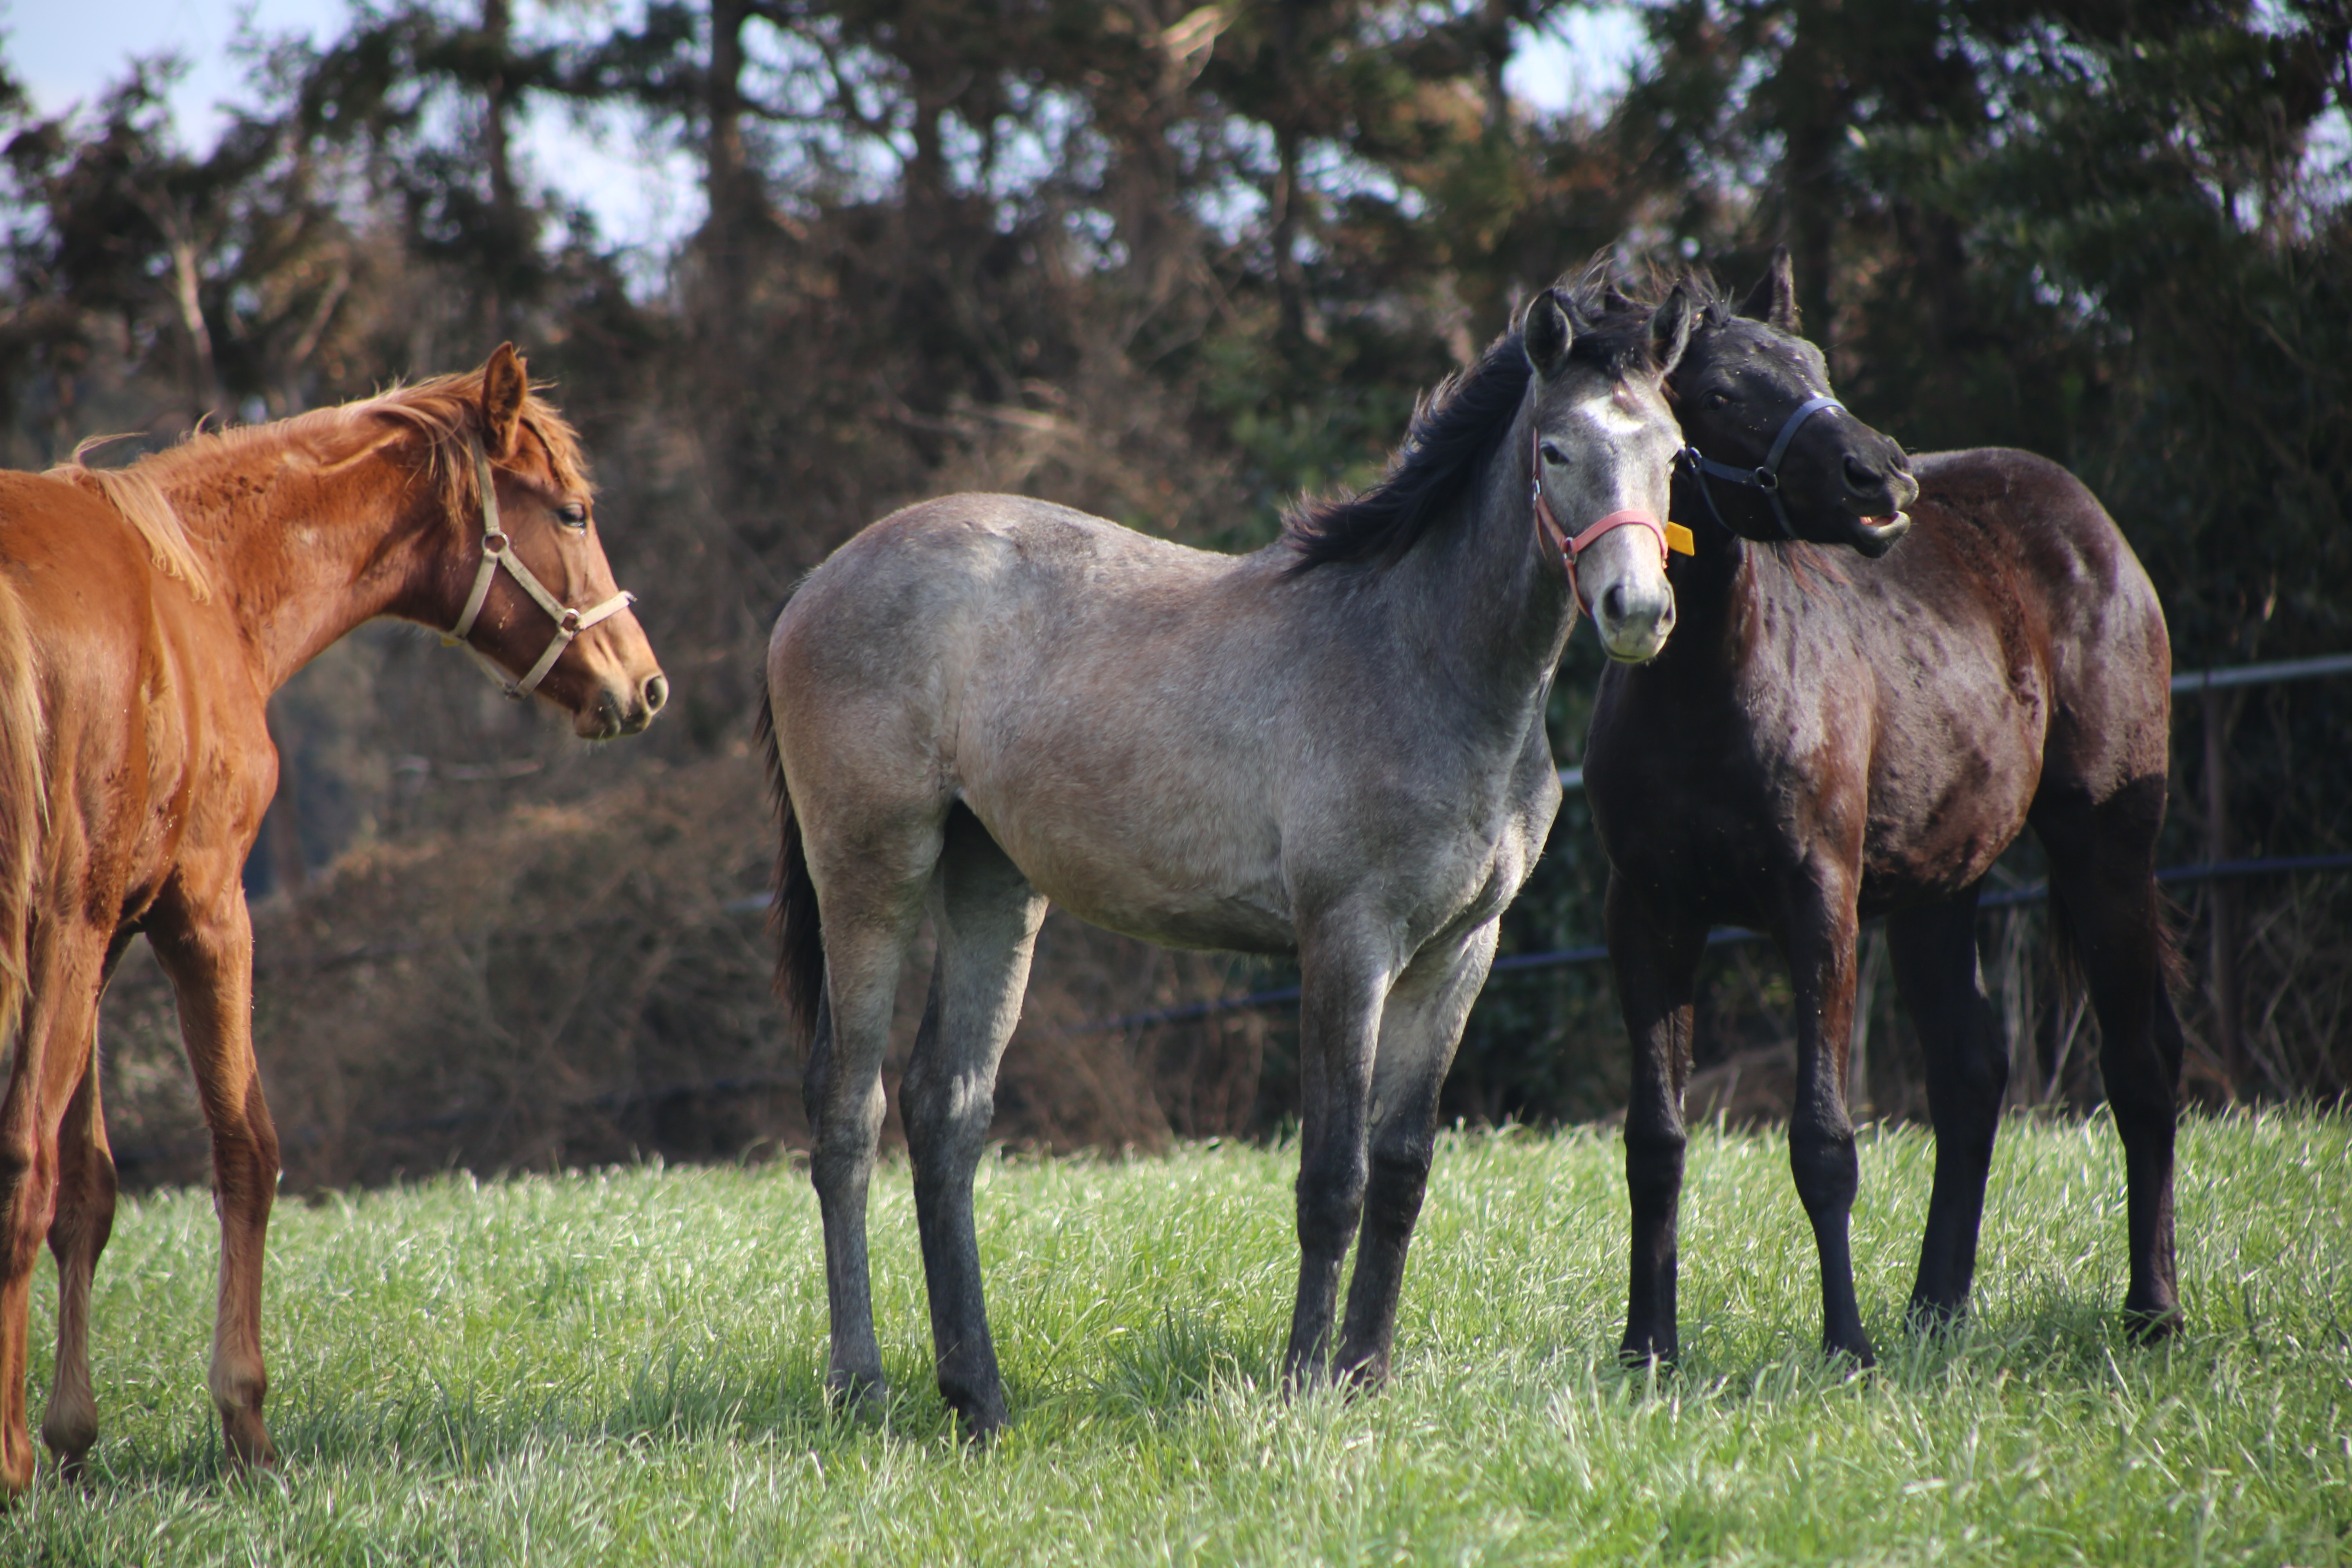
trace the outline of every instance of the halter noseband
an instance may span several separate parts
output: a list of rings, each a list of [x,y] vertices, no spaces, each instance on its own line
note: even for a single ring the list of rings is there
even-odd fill
[[[1606,514],[1571,538],[1559,523],[1544,494],[1541,461],[1541,432],[1531,432],[1531,508],[1549,542],[1560,552],[1571,589],[1580,605],[1584,603],[1577,579],[1575,559],[1602,535],[1622,526],[1644,527],[1658,542],[1663,566],[1672,552],[1694,553],[1694,542],[1688,530],[1678,524],[1662,521],[1646,508],[1624,509]]]
[[[1780,498],[1778,468],[1797,431],[1811,416],[1828,407],[1845,412],[1844,405],[1833,397],[1822,395],[1807,400],[1790,414],[1771,445],[1764,463],[1748,470],[1706,459],[1694,445],[1686,445],[1677,455],[1677,460],[1691,471],[1714,522],[1727,533],[1736,533],[1725,521],[1707,484],[1710,479],[1720,479],[1763,491],[1783,536],[1793,541],[1798,537]]]
[[[501,528],[490,465],[478,440],[469,440],[483,515],[482,556],[470,594],[457,624],[443,635],[443,644],[461,646],[478,661],[510,700],[521,700],[530,695],[578,634],[634,605],[635,595],[625,590],[585,611],[571,608],[551,593],[512,550],[510,539]],[[515,681],[470,642],[469,635],[486,601],[492,580],[502,565],[530,598],[556,621],[556,630],[549,645],[524,676]]]

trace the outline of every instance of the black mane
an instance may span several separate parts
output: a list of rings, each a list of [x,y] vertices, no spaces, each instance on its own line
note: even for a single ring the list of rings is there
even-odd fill
[[[1450,376],[1420,400],[1391,469],[1382,479],[1352,500],[1308,501],[1285,518],[1285,537],[1298,557],[1288,569],[1295,574],[1336,562],[1392,565],[1454,510],[1472,480],[1507,433],[1532,374],[1524,351],[1522,332],[1515,327],[1492,343],[1474,366]],[[1603,295],[1600,283],[1589,278],[1576,286],[1558,285],[1560,295],[1572,299],[1587,325],[1573,339],[1570,356],[1620,380],[1655,370],[1648,326],[1650,310]]]

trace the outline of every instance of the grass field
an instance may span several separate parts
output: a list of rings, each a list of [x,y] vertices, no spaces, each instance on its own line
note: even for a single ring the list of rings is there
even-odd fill
[[[184,1192],[126,1205],[99,1277],[96,1370],[104,1431],[86,1489],[43,1482],[0,1521],[0,1563],[1856,1562],[2325,1563],[2352,1561],[2352,1121],[2279,1113],[2187,1125],[2179,1205],[2186,1342],[2148,1352],[2121,1334],[2121,1160],[2108,1125],[2012,1123],[1997,1156],[1973,1323],[1952,1338],[1919,1343],[1899,1331],[1933,1155],[1920,1132],[1866,1130],[1855,1242],[1864,1312],[1885,1358],[1874,1376],[1850,1379],[1820,1359],[1813,1255],[1777,1137],[1706,1134],[1694,1142],[1683,1238],[1683,1368],[1666,1378],[1617,1369],[1625,1224],[1619,1142],[1609,1133],[1453,1135],[1443,1143],[1405,1292],[1395,1385],[1378,1398],[1281,1400],[1272,1389],[1294,1274],[1289,1151],[1207,1147],[1138,1163],[1003,1161],[983,1172],[980,1226],[1016,1426],[986,1454],[958,1442],[932,1389],[907,1171],[886,1166],[876,1190],[877,1294],[895,1406],[882,1422],[829,1417],[818,1393],[825,1328],[814,1200],[797,1170],[625,1170],[478,1184],[464,1177],[278,1209],[265,1323],[280,1472],[247,1482],[224,1475],[203,1384],[216,1248],[208,1197]],[[51,1330],[46,1281],[34,1314],[37,1346]],[[47,1394],[47,1351],[36,1351],[34,1412]]]

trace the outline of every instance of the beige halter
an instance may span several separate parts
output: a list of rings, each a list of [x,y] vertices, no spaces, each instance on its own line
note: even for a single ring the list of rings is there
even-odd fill
[[[625,590],[588,610],[566,607],[541,583],[511,549],[511,540],[501,529],[490,465],[478,440],[469,440],[483,513],[482,557],[469,596],[457,624],[443,635],[444,645],[461,645],[483,666],[509,699],[522,700],[533,691],[577,635],[634,604],[635,595]],[[497,664],[471,644],[468,637],[485,603],[492,579],[502,565],[528,595],[556,621],[556,632],[548,647],[520,680],[511,680]]]

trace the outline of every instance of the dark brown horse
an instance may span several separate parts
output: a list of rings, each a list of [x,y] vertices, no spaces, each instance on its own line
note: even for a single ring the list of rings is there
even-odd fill
[[[500,669],[510,692],[544,694],[591,740],[641,731],[667,688],[593,531],[590,491],[572,431],[530,391],[522,361],[507,345],[480,370],[268,426],[199,437],[121,469],[0,473],[0,1041],[16,1040],[0,1132],[0,1497],[23,1492],[35,1474],[25,1392],[30,1278],[45,1235],[59,1266],[58,1356],[42,1437],[70,1468],[96,1438],[87,1337],[91,1276],[113,1220],[115,1182],[94,1068],[97,1008],[108,974],[133,936],[144,933],[171,980],[213,1152],[224,1254],[209,1385],[234,1459],[268,1463],[259,1319],[264,1238],[278,1173],[278,1146],[251,1047],[251,930],[239,876],[274,790],[278,761],[265,725],[268,696],[308,660],[361,622],[389,614],[446,630]]]
[[[1675,1351],[1676,1230],[1696,969],[1711,924],[1734,923],[1769,932],[1790,964],[1799,1076],[1789,1141],[1795,1184],[1818,1241],[1827,1350],[1871,1362],[1852,1280],[1847,1226],[1858,1176],[1845,1086],[1859,920],[1884,912],[1897,984],[1923,1040],[1938,1158],[1910,1319],[1927,1324],[1960,1314],[1970,1289],[1987,1174],[2008,1073],[2008,1052],[1983,990],[1973,930],[1980,879],[2030,822],[2047,853],[2054,912],[2084,968],[2103,1033],[2102,1070],[2128,1163],[2129,1316],[2149,1336],[2178,1327],[2171,1203],[2175,1106],[2183,1041],[2168,991],[2153,858],[2166,796],[2170,652],[2155,591],[2115,524],[2082,484],[2054,464],[2014,449],[1905,456],[1831,402],[1822,355],[1798,336],[1786,256],[1738,309],[1697,284],[1680,285],[1660,313],[1696,312],[1696,331],[1670,383],[1690,450],[1676,475],[1674,514],[1696,531],[1696,554],[1674,565],[1680,630],[1657,659],[1603,677],[1583,776],[1611,865],[1606,927],[1634,1066],[1625,1137],[1633,1233],[1626,1357],[1671,1357]]]

